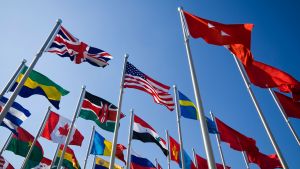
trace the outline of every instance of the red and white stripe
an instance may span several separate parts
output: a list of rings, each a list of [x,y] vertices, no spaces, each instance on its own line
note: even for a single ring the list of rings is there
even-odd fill
[[[1,156],[0,157],[0,169],[14,169],[14,167],[7,161]]]

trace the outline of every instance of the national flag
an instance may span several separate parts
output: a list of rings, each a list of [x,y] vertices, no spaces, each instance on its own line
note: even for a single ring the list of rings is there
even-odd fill
[[[218,129],[220,136],[221,141],[228,143],[231,148],[238,151],[259,151],[256,145],[256,141],[255,140],[244,135],[233,129],[217,118],[215,118],[215,119]]]
[[[64,157],[62,162],[62,166],[68,169],[79,169],[81,168],[78,162],[74,152],[70,147],[67,147],[65,152]],[[64,145],[61,145],[58,152],[57,158],[56,158],[54,166],[57,166],[62,155],[62,150],[63,152]]]
[[[109,164],[111,164],[107,161],[99,157],[96,157],[95,160],[95,168],[93,169],[109,169]],[[114,167],[114,169],[124,169],[120,166],[115,164]]]
[[[108,61],[112,59],[112,56],[108,53],[100,49],[93,47],[90,46],[85,43],[80,41],[66,30],[65,28],[61,26],[51,45],[49,47],[47,51],[53,53],[54,53],[62,57],[69,57],[71,61],[73,61],[77,64],[79,64],[83,62],[87,62],[94,66],[99,67],[104,67],[108,65]]]
[[[55,108],[59,109],[59,105],[61,98],[61,96],[64,96],[70,93],[44,75],[34,70],[32,70],[29,75],[21,89],[19,93],[19,96],[26,98],[36,94],[45,96],[49,101]],[[25,73],[28,68],[25,66],[20,73],[10,91],[14,91],[18,84],[22,79]]]
[[[0,169],[14,169],[14,168],[8,161],[3,158],[5,157],[0,156]]]
[[[96,155],[111,156],[112,146],[112,142],[111,142],[107,140],[101,135],[96,131],[95,131],[94,135],[93,142],[91,150],[91,154]],[[117,154],[115,154],[117,158],[125,163],[127,162],[124,160],[124,156],[123,151],[127,148],[121,144],[117,144],[116,153]]]
[[[39,164],[40,165],[38,165],[32,169],[50,169],[50,168],[52,161],[49,159],[45,157],[43,157],[43,158]]]
[[[276,154],[266,155],[260,152],[247,152],[246,154],[249,162],[257,164],[261,169],[268,169],[283,168],[279,159],[277,155]]]
[[[23,157],[26,157],[29,150],[32,145],[34,138],[31,134],[24,129],[20,127],[18,127],[17,132],[18,132],[18,136],[14,135],[13,136],[6,149],[7,150],[12,151],[14,154],[19,155]],[[43,149],[41,145],[38,141],[36,141],[31,154],[29,158],[30,162],[28,162],[26,168],[30,168],[34,167],[39,164],[43,157],[44,153]]]
[[[56,143],[63,144],[65,144],[66,138],[71,126],[71,121],[68,119],[52,111],[51,111],[49,115],[48,119],[45,125],[45,127],[41,135],[43,137]],[[84,136],[80,133],[78,129],[74,128],[73,129],[71,133],[69,146],[70,145],[76,145],[81,146]]]
[[[160,148],[166,156],[168,155],[168,151],[165,140],[163,140],[151,126],[143,120],[136,115],[134,115],[133,132],[132,139],[141,140],[139,141],[146,142],[150,142],[154,143],[160,147]]]
[[[14,134],[18,134],[17,132],[17,128],[21,126],[21,125],[31,114],[28,110],[23,107],[18,103],[17,102],[13,102],[12,106],[11,106],[1,124],[1,126],[3,126],[7,128],[13,132]],[[1,113],[2,109],[7,102],[8,100],[7,98],[3,96],[4,97],[0,98],[0,111]]]
[[[91,120],[93,121],[101,128],[108,131],[113,132],[115,128],[115,124],[117,112],[118,108],[113,104],[104,99],[101,98],[90,93],[86,91],[82,105],[81,112],[80,110],[79,116],[87,120]],[[122,118],[126,116],[122,113],[121,112],[120,118]]]
[[[163,169],[159,163],[157,161],[157,164],[156,169]]]
[[[154,166],[152,162],[147,159],[140,156],[135,153],[131,153],[130,169],[156,169],[156,167]]]
[[[209,169],[207,160],[197,154],[196,155],[196,160],[198,168],[196,169]],[[216,165],[217,169],[224,169],[223,165],[221,164],[216,163]],[[232,167],[227,166],[224,168],[229,169]]]
[[[297,102],[293,101],[293,99],[278,92],[274,91],[275,94],[278,99],[279,102],[284,110],[285,114],[289,117],[296,118],[300,118],[300,102]]]
[[[132,88],[140,90],[145,92],[153,96],[155,102],[159,104],[165,105],[170,111],[174,111],[174,105],[173,98],[168,92],[170,88],[170,87],[163,84],[153,79],[139,70],[133,65],[131,63],[127,62],[125,70],[124,88]]]
[[[189,98],[179,91],[178,90],[179,101],[181,116],[185,117],[186,118],[197,120],[199,120],[197,109],[195,105]],[[214,134],[218,133],[215,123],[210,119],[206,117],[205,116],[209,133]]]

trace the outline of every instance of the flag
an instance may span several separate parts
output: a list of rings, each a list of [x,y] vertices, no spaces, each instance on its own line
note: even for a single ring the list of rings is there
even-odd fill
[[[96,155],[111,156],[112,147],[112,143],[111,142],[107,140],[96,131],[95,131],[94,135],[93,142],[91,150],[91,154]],[[117,154],[115,154],[117,158],[125,163],[127,162],[124,160],[124,156],[123,152],[126,148],[126,147],[120,144],[117,144],[116,153]]]
[[[23,107],[18,103],[17,102],[13,102],[12,106],[11,106],[1,124],[1,126],[3,126],[7,128],[13,132],[15,134],[17,134],[17,128],[21,126],[21,125],[31,114],[28,110]],[[3,96],[4,97],[0,98],[0,111],[1,113],[2,109],[7,102],[8,100],[7,98]]]
[[[260,152],[247,152],[246,154],[248,159],[250,163],[254,163],[258,165],[261,169],[268,169],[283,168],[281,164],[279,159],[276,154],[266,155]]]
[[[67,147],[65,152],[64,157],[62,162],[62,166],[68,169],[79,169],[81,168],[78,162],[74,152],[70,147]],[[63,152],[64,145],[61,145],[58,152],[57,158],[56,158],[54,166],[57,166],[62,155],[62,150]]]
[[[109,169],[109,162],[99,157],[96,157],[95,162],[95,168],[93,169]],[[114,169],[124,169],[120,166],[115,164],[114,167]]]
[[[65,28],[61,26],[51,45],[49,47],[47,51],[51,53],[54,53],[62,57],[69,57],[71,61],[73,61],[77,64],[79,64],[83,62],[87,62],[92,65],[98,67],[104,67],[108,65],[108,61],[112,59],[112,56],[108,53],[100,49],[93,47],[90,46],[85,43],[80,41],[66,30]]]
[[[150,125],[140,118],[138,116],[134,115],[133,132],[132,139],[141,140],[139,141],[146,142],[150,142],[154,143],[160,147],[160,148],[166,156],[168,155],[168,151],[165,140],[162,139],[157,133]]]
[[[23,157],[26,157],[29,150],[32,145],[34,138],[31,134],[22,128],[20,127],[18,127],[17,132],[18,132],[18,136],[14,135],[13,136],[6,149],[7,150],[12,151],[14,154],[19,155]],[[36,141],[29,159],[30,162],[28,162],[26,168],[30,168],[34,167],[39,164],[43,157],[44,153],[43,149],[41,145],[38,141]]]
[[[145,158],[141,157],[135,153],[133,153],[131,154],[130,169],[156,169],[156,168],[153,164],[152,162]]]
[[[278,99],[279,102],[284,110],[285,114],[289,117],[296,118],[300,118],[300,102],[294,102],[293,99],[278,92],[274,91],[275,94]]]
[[[38,165],[32,169],[50,169],[50,168],[52,161],[49,159],[45,157],[43,157],[43,158],[39,164],[40,165]]]
[[[215,118],[215,119],[218,129],[220,136],[221,141],[228,143],[231,148],[238,151],[259,151],[256,145],[256,141],[255,140],[244,135],[235,130],[228,126],[220,120],[217,118]]]
[[[0,157],[0,169],[14,169],[14,167],[7,161],[1,156]]]
[[[207,160],[197,154],[196,155],[196,160],[198,168],[196,169],[209,169]],[[216,163],[216,165],[217,169],[224,169],[223,165],[221,164]],[[232,167],[226,166],[226,169],[230,169]]]
[[[145,92],[153,96],[155,102],[159,104],[165,105],[170,111],[174,111],[174,104],[172,96],[168,93],[170,87],[163,84],[153,79],[139,70],[133,65],[131,63],[127,62],[125,70],[124,88],[132,88],[140,90]]]
[[[41,135],[43,137],[56,143],[63,144],[65,144],[66,138],[71,126],[71,121],[68,119],[64,117],[63,117],[56,113],[52,111],[51,111],[48,118],[47,123],[46,121],[45,127]],[[82,142],[84,138],[82,134],[80,133],[78,129],[74,128],[73,129],[70,137],[70,141],[69,145],[76,145],[81,146]]]
[[[195,105],[189,98],[179,91],[178,90],[179,101],[181,116],[185,117],[186,118],[197,120],[199,120],[197,109]],[[211,120],[205,116],[209,133],[214,134],[218,133],[215,123]]]
[[[113,104],[105,100],[86,91],[82,105],[81,112],[80,110],[79,116],[87,120],[91,120],[93,121],[101,128],[108,131],[113,132],[115,128],[115,124],[117,112],[118,108]],[[122,113],[121,112],[120,118],[122,118],[126,116]]]
[[[70,93],[44,75],[34,70],[32,70],[29,75],[21,89],[19,93],[19,96],[26,98],[36,94],[45,96],[49,101],[55,108],[59,109],[59,105],[61,98],[61,96],[64,96]],[[20,73],[10,91],[14,91],[18,84],[22,79],[25,73],[28,68],[25,66]]]
[[[163,169],[159,163],[157,161],[157,164],[156,169]]]

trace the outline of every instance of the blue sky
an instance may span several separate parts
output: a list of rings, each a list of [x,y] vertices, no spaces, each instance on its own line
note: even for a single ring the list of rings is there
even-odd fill
[[[76,65],[65,58],[61,58],[55,54],[45,53],[34,68],[71,92],[61,100],[61,110],[54,110],[67,118],[72,118],[81,90],[81,85],[86,85],[88,91],[112,102],[117,105],[122,67],[125,52],[129,54],[129,61],[146,74],[161,82],[170,86],[176,84],[178,89],[195,101],[191,81],[177,6],[181,6],[186,10],[201,17],[224,23],[253,23],[255,26],[252,33],[252,51],[256,59],[286,71],[300,80],[298,49],[300,36],[299,11],[300,6],[298,1],[283,2],[278,0],[273,1],[269,0],[263,1],[256,0],[248,1],[231,0],[223,1],[214,0],[206,1],[151,1],[141,0],[83,1],[35,1],[11,1],[1,2],[0,13],[1,19],[0,36],[1,60],[0,86],[4,86],[24,57],[30,63],[46,39],[58,18],[63,19],[63,26],[70,31],[73,35],[92,46],[102,49],[112,54],[114,58],[106,68],[97,68],[85,63]],[[270,154],[275,153],[260,120],[233,59],[231,55],[225,48],[206,44],[202,39],[191,39],[190,42],[205,112],[208,116],[210,109],[218,117],[226,123],[244,134],[255,139],[259,148],[263,153]],[[178,139],[175,112],[171,112],[163,106],[154,103],[151,95],[132,89],[125,89],[122,111],[127,115],[121,122],[119,142],[127,146],[129,119],[129,109],[134,108],[136,114],[152,125],[162,137],[165,137],[165,129],[168,129],[171,136]],[[285,158],[290,168],[295,169],[300,165],[298,158],[300,154],[299,148],[268,91],[254,86],[253,89],[255,94]],[[31,111],[32,115],[22,126],[35,136],[50,103],[41,96],[33,96],[27,99],[17,98],[18,102]],[[205,157],[204,149],[198,121],[182,119],[182,131],[185,150],[192,156],[191,148],[195,148],[197,153]],[[135,151],[154,162],[155,157],[160,162],[163,168],[167,168],[166,158],[156,145],[143,143],[134,140],[132,146]],[[76,122],[76,127],[84,134],[85,138],[82,147],[72,146],[80,163],[82,166],[93,123],[80,118]],[[241,153],[230,149],[228,145],[222,143],[225,159],[228,165],[235,169],[245,168]],[[57,145],[40,137],[39,142],[44,146],[45,156],[52,159]],[[16,167],[20,168],[23,158],[6,151],[2,155]],[[211,136],[212,143],[216,161],[221,162],[214,135]],[[10,132],[4,128],[0,128],[1,135],[0,146],[3,145]],[[291,122],[300,135],[300,119],[290,119]],[[108,139],[112,139],[113,134],[97,128],[98,132],[102,134]],[[179,168],[177,163],[171,162],[171,168]],[[88,161],[88,168],[92,163],[92,156]],[[259,168],[254,164],[250,164],[252,169]],[[123,165],[120,161],[116,163]]]

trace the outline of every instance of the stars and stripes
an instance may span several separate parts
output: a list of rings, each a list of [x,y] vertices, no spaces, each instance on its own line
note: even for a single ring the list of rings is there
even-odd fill
[[[173,98],[168,92],[170,88],[170,87],[159,82],[153,79],[145,74],[139,70],[133,65],[131,63],[127,62],[126,66],[124,84],[124,88],[132,88],[140,90],[148,93],[153,96],[155,102],[166,106],[170,111],[174,110],[174,105]]]

